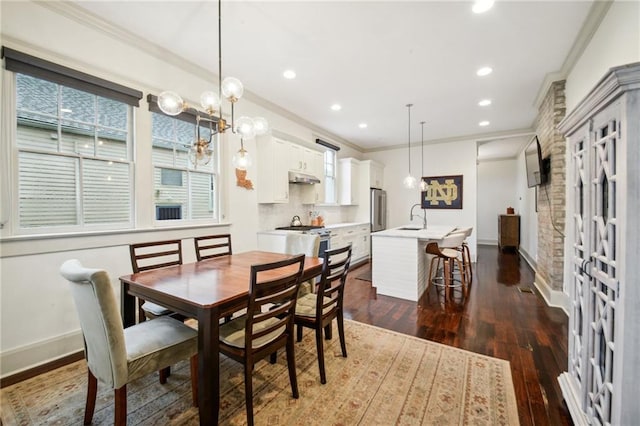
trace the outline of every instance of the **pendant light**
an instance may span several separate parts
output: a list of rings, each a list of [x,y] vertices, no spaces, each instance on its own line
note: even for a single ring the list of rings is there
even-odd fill
[[[410,189],[415,188],[416,184],[416,178],[411,175],[410,142],[411,135],[410,130],[410,122],[411,120],[410,109],[414,104],[407,104],[406,106],[408,109],[408,175],[404,179],[403,184],[406,188]]]
[[[421,192],[425,192],[427,190],[428,186],[427,182],[424,179],[424,127],[425,121],[421,121],[420,123],[422,128],[421,133],[421,176],[420,183],[419,187]]]

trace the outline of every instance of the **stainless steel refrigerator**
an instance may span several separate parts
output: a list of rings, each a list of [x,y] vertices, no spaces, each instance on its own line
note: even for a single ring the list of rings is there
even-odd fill
[[[371,188],[370,207],[370,214],[371,232],[377,232],[386,229],[387,203],[387,196],[386,191],[379,189]]]

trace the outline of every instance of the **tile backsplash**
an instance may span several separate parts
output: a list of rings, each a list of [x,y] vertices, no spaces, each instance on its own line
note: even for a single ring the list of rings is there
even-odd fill
[[[259,224],[259,231],[271,230],[277,227],[289,226],[293,216],[298,215],[304,225],[310,224],[309,212],[317,210],[324,219],[325,224],[331,224],[347,222],[354,222],[355,210],[354,206],[336,206],[305,204],[302,203],[303,186],[299,185],[289,185],[289,203],[279,204],[258,204]]]

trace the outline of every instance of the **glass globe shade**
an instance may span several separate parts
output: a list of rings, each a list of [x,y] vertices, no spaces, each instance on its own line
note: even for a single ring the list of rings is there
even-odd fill
[[[421,192],[425,192],[428,188],[428,185],[426,181],[422,179],[421,179],[419,187]]]
[[[269,132],[269,124],[267,120],[263,117],[256,117],[254,118],[253,119],[253,124],[256,135],[263,135]]]
[[[170,91],[164,91],[159,94],[157,101],[159,107],[162,112],[168,115],[173,116],[179,115],[183,111],[184,103],[183,99],[177,93]]]
[[[231,77],[226,77],[222,82],[222,93],[230,102],[234,102],[241,98],[243,94],[243,84],[237,78]]]
[[[409,174],[408,176],[404,178],[403,183],[403,184],[406,188],[411,189],[416,187],[416,178]]]
[[[221,104],[221,100],[217,93],[210,91],[206,91],[201,94],[200,98],[201,106],[211,115],[216,111],[217,111]]]
[[[244,139],[250,139],[256,136],[256,132],[253,121],[250,117],[242,116],[235,121],[235,127],[234,132],[240,135]]]
[[[188,155],[191,162],[195,167],[207,165],[211,160],[214,152],[210,149],[208,144],[202,139],[193,145],[189,150]]]
[[[232,163],[234,167],[238,169],[245,170],[252,165],[252,159],[249,153],[244,149],[242,148],[234,154],[232,158]]]

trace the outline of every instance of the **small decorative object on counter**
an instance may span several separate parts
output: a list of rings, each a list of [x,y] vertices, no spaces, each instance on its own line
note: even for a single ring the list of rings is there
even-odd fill
[[[515,211],[513,207],[508,207],[507,210],[507,214],[515,214]]]

